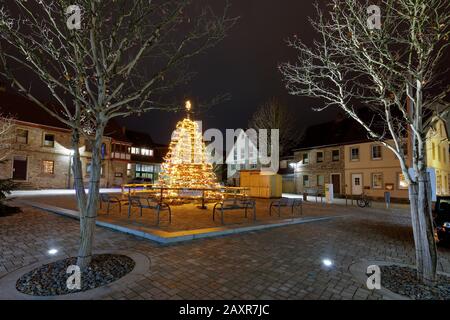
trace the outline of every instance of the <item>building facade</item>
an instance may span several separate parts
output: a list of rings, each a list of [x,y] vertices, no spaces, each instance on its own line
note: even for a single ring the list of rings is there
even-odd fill
[[[392,199],[406,202],[409,197],[408,185],[402,173],[399,161],[393,152],[379,143],[368,139],[366,134],[358,129],[346,120],[336,119],[338,120],[308,128],[301,142],[301,148],[294,150],[295,174],[295,192],[301,194],[314,190],[319,193],[324,190],[324,184],[333,184],[335,196],[358,196],[365,194],[372,199],[384,199],[385,193],[389,192]],[[450,195],[450,160],[448,132],[445,122],[440,119],[435,119],[432,126],[427,135],[426,145],[427,153],[427,166],[436,176],[433,186],[437,195]],[[405,139],[404,149],[409,163],[411,163],[411,146],[407,144]],[[393,140],[387,142],[393,145]],[[326,145],[327,140],[332,143]]]
[[[61,189],[72,188],[74,183],[71,167],[73,151],[71,145],[71,131],[27,100],[12,94],[0,90],[0,113],[14,117],[14,140],[8,156],[0,165],[0,179],[12,179],[22,189]],[[146,177],[151,175],[152,181],[156,181],[164,150],[163,146],[148,143],[152,140],[148,135],[128,132],[113,121],[106,127],[101,150],[102,162],[100,186],[104,188],[119,187],[137,177]],[[86,184],[90,175],[92,152],[90,139],[86,138],[82,140],[80,151],[83,176]],[[129,136],[138,136],[142,139],[130,139]],[[151,169],[146,167],[151,165]]]
[[[344,150],[343,146],[336,145],[338,146],[328,146],[309,149],[300,149],[294,152],[294,158],[296,162],[294,175],[295,177],[296,189],[298,193],[310,192],[312,189],[317,193],[324,193],[325,184],[333,184],[333,191],[336,197],[342,195],[344,188]]]

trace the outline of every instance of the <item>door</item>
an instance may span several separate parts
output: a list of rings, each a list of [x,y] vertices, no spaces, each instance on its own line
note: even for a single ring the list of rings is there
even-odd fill
[[[27,180],[27,158],[25,157],[14,157],[13,164],[13,180],[16,180],[23,181]]]
[[[363,191],[362,186],[362,174],[352,174],[352,195],[361,195]]]
[[[332,183],[333,185],[334,195],[336,195],[340,194],[341,190],[340,181],[340,175],[338,174],[332,174],[331,177]]]

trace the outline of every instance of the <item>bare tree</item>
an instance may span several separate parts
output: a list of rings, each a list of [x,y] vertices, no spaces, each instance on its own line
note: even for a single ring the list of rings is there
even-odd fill
[[[14,131],[14,119],[6,115],[0,114],[0,163],[5,161],[11,153],[12,149],[12,145],[14,141],[15,136]]]
[[[78,205],[80,212],[80,246],[77,263],[84,270],[91,262],[101,171],[101,144],[105,128],[109,120],[157,109],[166,109],[171,107],[162,103],[159,97],[179,84],[189,80],[190,74],[185,67],[187,61],[218,43],[237,20],[228,17],[227,8],[219,16],[203,1],[177,0],[117,0],[113,1],[79,0],[76,6],[69,0],[12,0],[0,6],[0,72],[17,90],[67,126],[72,129],[72,147],[74,152],[73,171]],[[92,142],[92,157],[91,172],[88,183],[89,193],[85,193],[79,150],[81,136],[87,136]],[[28,81],[21,78],[20,69],[27,71],[47,87],[57,106],[52,108],[42,102],[28,87]]]
[[[297,50],[299,55],[296,63],[285,63],[279,66],[290,94],[320,98],[325,104],[315,109],[319,111],[332,106],[339,107],[366,129],[369,137],[380,142],[395,154],[400,163],[403,175],[409,184],[409,195],[416,253],[418,277],[425,283],[433,283],[436,278],[437,252],[433,231],[431,208],[431,189],[426,160],[426,135],[436,119],[442,118],[449,109],[434,107],[448,95],[449,87],[439,81],[442,74],[438,68],[448,44],[450,3],[444,0],[378,0],[381,8],[381,28],[373,28],[372,17],[367,13],[374,8],[369,1],[349,0],[333,0],[326,15],[318,7],[318,19],[310,22],[320,37],[310,47],[299,39],[289,40],[289,45]],[[368,105],[373,112],[372,120],[368,121],[358,113],[357,105]],[[405,153],[405,141],[409,136],[411,147],[409,160]]]
[[[262,129],[279,129],[279,147],[280,155],[284,155],[293,146],[297,139],[298,131],[296,128],[296,124],[295,119],[286,107],[274,98],[268,102],[259,107],[249,122],[249,127],[257,130]]]

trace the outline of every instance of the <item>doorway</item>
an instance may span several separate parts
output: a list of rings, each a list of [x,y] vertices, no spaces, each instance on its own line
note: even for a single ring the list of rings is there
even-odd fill
[[[340,174],[333,174],[331,175],[331,179],[333,186],[334,194],[335,196],[341,194],[341,189]]]
[[[363,193],[362,180],[362,174],[352,174],[352,195],[360,195]]]
[[[27,157],[15,156],[13,160],[13,180],[22,181],[26,181],[27,179]]]

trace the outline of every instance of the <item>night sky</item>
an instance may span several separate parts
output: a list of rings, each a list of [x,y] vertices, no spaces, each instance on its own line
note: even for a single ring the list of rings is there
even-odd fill
[[[263,103],[274,97],[286,104],[298,120],[300,130],[309,125],[329,120],[335,116],[336,111],[318,112],[311,111],[311,107],[321,102],[301,97],[293,97],[288,95],[277,67],[279,63],[295,59],[295,51],[287,47],[285,40],[294,35],[309,42],[314,36],[307,17],[314,16],[315,10],[313,6],[314,0],[231,0],[231,16],[239,16],[240,20],[225,39],[217,46],[191,62],[190,68],[198,74],[187,86],[180,87],[173,95],[181,99],[186,96],[194,101],[206,101],[220,94],[230,94],[231,99],[198,116],[197,120],[202,120],[204,129],[211,128],[226,129],[245,128],[253,112]],[[122,124],[151,134],[155,142],[167,143],[176,123],[184,114],[153,111],[138,117],[121,120]],[[225,0],[214,0],[215,8],[222,1],[225,5]]]

